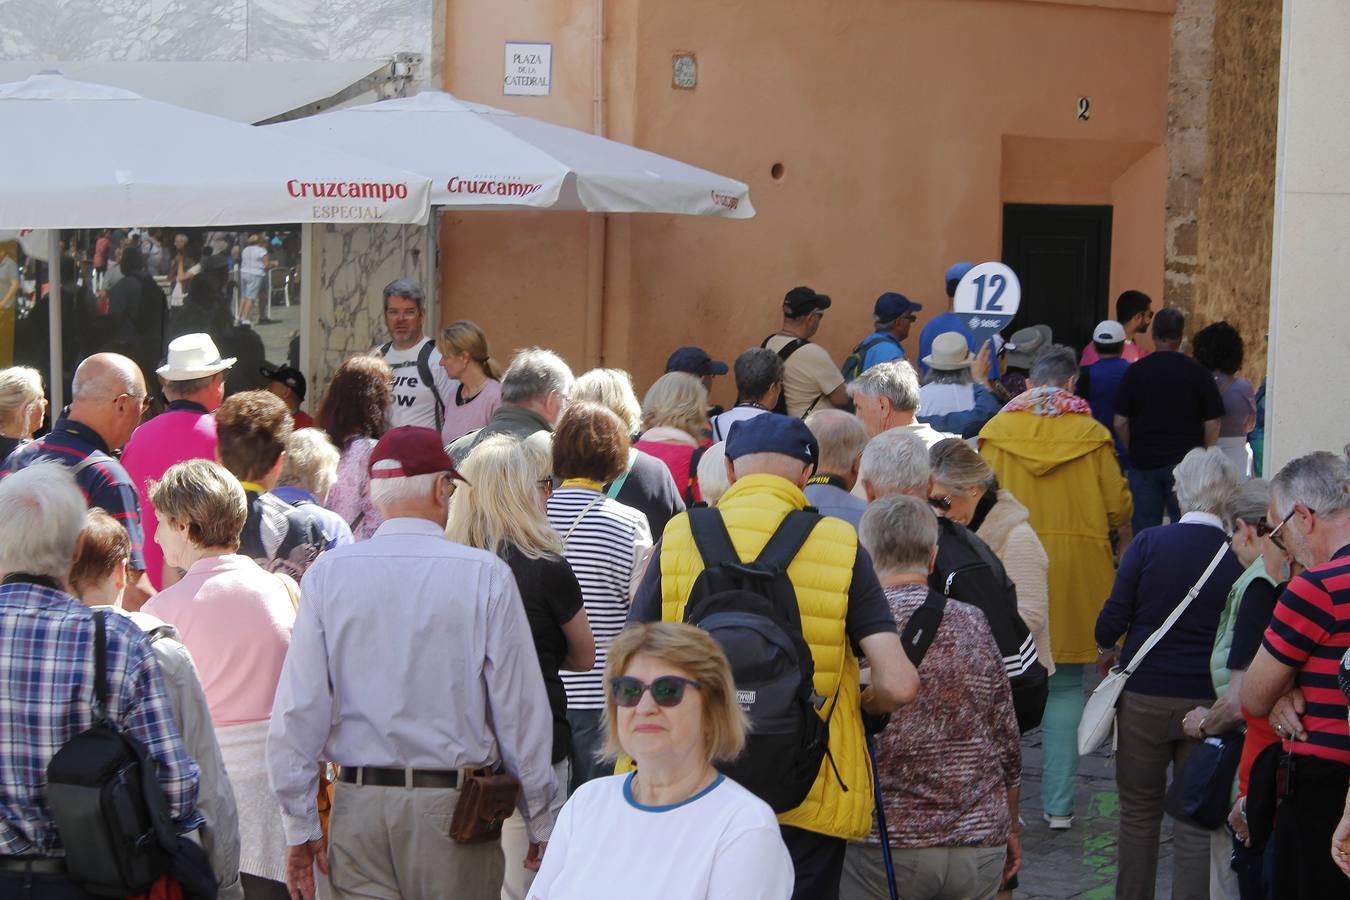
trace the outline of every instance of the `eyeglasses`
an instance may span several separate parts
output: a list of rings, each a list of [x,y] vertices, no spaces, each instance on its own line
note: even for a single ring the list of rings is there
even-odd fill
[[[901,319],[906,321],[913,322],[917,320],[917,316],[911,313],[910,314],[906,314],[900,317]]]
[[[126,397],[138,403],[142,413],[149,408],[151,404],[151,399],[148,394],[139,395],[135,395],[128,393],[123,393],[114,400]]]
[[[1297,507],[1296,505],[1281,521],[1280,523],[1272,528],[1267,520],[1263,516],[1256,526],[1258,536],[1269,537],[1276,547],[1283,551],[1287,550],[1282,538],[1278,536],[1295,514]],[[1307,509],[1308,515],[1316,515],[1316,510]]]
[[[650,691],[654,702],[661,707],[676,707],[682,702],[686,686],[701,689],[701,683],[678,676],[669,675],[658,677],[650,685],[632,676],[621,676],[610,679],[610,688],[617,706],[630,708],[638,705],[644,693]]]
[[[938,497],[929,497],[927,502],[934,508],[945,512],[951,510],[952,506],[952,501],[950,495],[945,495]]]
[[[553,480],[551,476],[538,479],[536,483],[539,488],[546,493],[551,493],[553,490]]]

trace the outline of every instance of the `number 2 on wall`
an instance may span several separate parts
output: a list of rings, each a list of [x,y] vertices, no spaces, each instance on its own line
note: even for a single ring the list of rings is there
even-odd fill
[[[1004,311],[999,301],[1007,285],[1007,279],[1002,274],[994,274],[988,278],[989,287],[994,291],[986,307],[984,300],[986,281],[986,275],[981,275],[973,279],[972,283],[976,286],[976,295],[974,303],[974,311],[1000,312]]]

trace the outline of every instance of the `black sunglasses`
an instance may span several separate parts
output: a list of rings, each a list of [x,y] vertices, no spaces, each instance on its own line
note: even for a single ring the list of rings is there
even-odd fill
[[[927,501],[933,508],[943,511],[950,511],[952,507],[952,501],[950,495],[945,495],[938,497],[929,497]]]
[[[673,707],[681,704],[687,685],[696,689],[701,688],[700,682],[673,675],[659,677],[649,684],[630,676],[620,676],[610,679],[610,686],[616,705],[623,707],[634,707],[638,705],[644,693],[650,691],[655,704],[664,707]]]

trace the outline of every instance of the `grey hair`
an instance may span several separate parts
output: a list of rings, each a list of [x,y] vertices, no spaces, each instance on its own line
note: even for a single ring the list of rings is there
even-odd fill
[[[183,380],[166,380],[161,375],[160,380],[162,390],[166,398],[171,400],[187,398],[208,387],[214,379],[214,374],[195,378]]]
[[[902,495],[879,498],[868,506],[859,523],[859,539],[872,557],[877,572],[884,575],[905,574],[927,574],[938,537],[937,517],[927,503],[915,497]]]
[[[858,478],[870,484],[879,495],[908,494],[928,490],[931,474],[928,450],[921,439],[907,429],[895,428],[873,437],[863,451]]]
[[[1065,387],[1070,380],[1078,376],[1079,368],[1075,352],[1070,348],[1061,344],[1053,344],[1040,350],[1034,358],[1028,376],[1028,381],[1037,386]]]
[[[636,435],[642,428],[642,408],[634,389],[631,375],[625,370],[614,368],[596,368],[588,371],[577,377],[569,394],[569,400],[594,402],[611,410],[623,421],[629,434]]]
[[[0,532],[0,574],[21,572],[48,576],[66,583],[73,562],[76,545],[85,520],[88,505],[69,468],[55,461],[41,461],[8,475],[0,484],[0,516],[7,525]]]
[[[565,362],[555,353],[538,347],[530,347],[517,352],[501,379],[501,396],[503,402],[518,405],[530,402],[543,402],[551,392],[557,392],[563,400],[569,397],[574,381],[572,372]]]
[[[753,474],[766,474],[775,475],[794,482],[799,479],[807,465],[794,457],[783,454],[770,452],[758,452],[743,455],[733,460],[733,468],[737,479]]]
[[[1240,484],[1235,491],[1231,508],[1231,525],[1236,526],[1238,519],[1249,525],[1254,525],[1266,514],[1269,503],[1271,490],[1268,482],[1262,479],[1251,479]]]
[[[734,362],[734,378],[737,388],[738,400],[752,401],[761,398],[773,384],[782,382],[784,375],[784,363],[777,353],[766,348],[756,347],[742,352]]]
[[[118,354],[104,353],[88,357],[77,367],[72,381],[71,400],[111,400],[121,393],[135,394],[137,390],[136,366],[134,362]],[[101,366],[111,362],[114,373],[100,371]],[[116,380],[111,383],[103,376],[111,373]]]
[[[373,505],[382,511],[392,506],[417,500],[429,494],[431,488],[441,473],[430,473],[411,476],[388,478],[372,478],[369,483],[370,497]]]
[[[311,427],[293,431],[287,443],[287,449],[278,484],[298,486],[312,494],[323,503],[336,479],[340,453],[323,430]]]
[[[701,456],[697,469],[697,477],[702,498],[711,506],[715,506],[730,486],[725,465],[725,441],[710,445]]]
[[[897,360],[872,366],[849,384],[847,390],[850,397],[861,395],[872,397],[886,397],[894,408],[900,411],[918,411],[920,403],[920,385],[918,376],[914,369],[907,361]]]
[[[1213,514],[1228,522],[1231,518],[1231,511],[1237,486],[1237,479],[1233,464],[1223,452],[1216,447],[1192,449],[1173,470],[1178,504],[1183,512],[1197,512]]]
[[[817,471],[822,473],[841,474],[850,472],[861,454],[868,441],[866,430],[856,416],[841,410],[827,409],[814,412],[806,418],[805,424],[815,437],[819,446],[820,458]]]
[[[932,369],[923,380],[923,384],[972,384],[974,379],[969,366],[965,366],[959,369],[947,370]]]
[[[1275,509],[1281,518],[1288,514],[1296,503],[1301,503],[1323,518],[1334,517],[1350,508],[1350,470],[1345,459],[1327,451],[1318,451],[1298,458],[1286,464],[1273,479],[1271,488]]]
[[[382,306],[392,297],[402,297],[414,300],[420,312],[425,308],[425,297],[422,289],[416,281],[408,278],[400,278],[387,283],[382,292]]]

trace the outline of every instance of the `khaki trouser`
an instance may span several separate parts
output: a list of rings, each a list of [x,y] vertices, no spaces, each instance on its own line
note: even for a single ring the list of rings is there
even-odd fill
[[[1119,739],[1116,774],[1120,803],[1116,897],[1120,900],[1154,900],[1160,836],[1169,766],[1178,771],[1200,742],[1184,737],[1181,720],[1193,707],[1211,704],[1213,699],[1169,698],[1138,694],[1127,690],[1122,693],[1117,720]],[[1193,825],[1174,821],[1172,897],[1176,900],[1209,900],[1210,833]]]
[[[999,887],[1006,855],[1006,847],[940,847],[891,850],[898,893],[901,900],[985,900],[995,897]],[[889,890],[880,845],[850,842],[846,852],[840,888],[840,900],[889,900]]]
[[[329,847],[330,879],[334,898],[428,898],[453,896],[459,900],[498,900],[503,876],[503,859],[499,841],[470,845],[457,844],[449,836],[449,826],[460,791],[448,789],[360,786],[340,781],[336,786]]]

